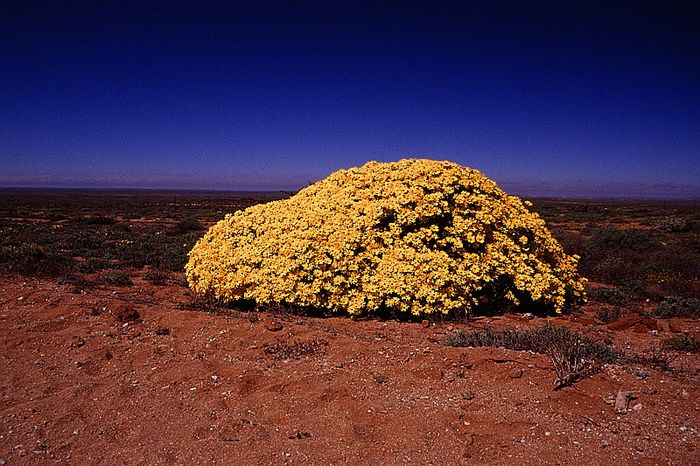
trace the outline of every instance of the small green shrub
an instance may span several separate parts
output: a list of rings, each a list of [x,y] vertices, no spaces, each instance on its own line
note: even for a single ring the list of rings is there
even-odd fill
[[[619,251],[623,250],[632,251],[644,251],[656,249],[660,246],[654,235],[647,230],[635,229],[596,228],[585,243],[584,249],[588,251]]]
[[[481,330],[465,332],[458,332],[447,337],[444,341],[445,345],[460,347],[476,347],[491,346],[523,351],[531,351],[549,356],[554,367],[557,377],[554,382],[555,389],[565,387],[598,370],[601,363],[615,363],[620,357],[622,353],[603,343],[580,335],[564,327],[547,325],[530,331],[512,330],[495,331],[489,328]]]
[[[620,288],[600,288],[588,291],[588,296],[590,300],[611,304],[617,306],[624,306],[629,303],[631,299],[630,295],[626,293]]]
[[[596,313],[596,317],[598,320],[606,324],[614,322],[622,317],[622,312],[618,309],[602,309]]]
[[[663,345],[664,348],[676,351],[683,352],[697,353],[700,352],[700,341],[693,336],[686,334],[682,334],[682,335],[674,337],[665,341]]]
[[[220,301],[211,294],[202,294],[190,293],[190,298],[188,302],[180,304],[179,308],[184,310],[200,312],[204,312],[216,315],[220,313],[223,307]]]
[[[82,219],[82,222],[88,225],[112,225],[116,223],[116,220],[113,218],[97,214],[99,215],[92,215]]]
[[[88,280],[83,277],[79,275],[73,274],[69,274],[59,278],[57,281],[57,284],[62,285],[67,285],[71,287],[71,293],[78,294],[82,293],[95,287],[95,282]]]
[[[75,261],[70,257],[64,255],[35,243],[34,242],[19,244],[11,244],[0,246],[0,267],[6,271],[26,275],[38,275],[55,277],[64,275],[72,270],[75,265]]]
[[[684,218],[674,217],[668,217],[654,222],[654,226],[658,229],[663,231],[672,232],[682,232],[689,231],[692,227],[691,223]]]
[[[132,286],[133,283],[127,274],[122,271],[108,270],[100,273],[95,281],[98,285],[99,284],[118,286]]]
[[[582,248],[581,270],[589,279],[606,283],[621,285],[630,280],[644,281],[648,274],[647,269],[648,265],[646,259],[650,254],[658,252],[662,246],[653,233],[648,230],[635,229],[593,228],[588,239],[584,241]]]
[[[161,286],[168,284],[172,280],[169,272],[165,270],[159,269],[151,269],[145,273],[143,279],[154,285]]]
[[[634,253],[624,251],[619,252],[599,253],[584,252],[582,263],[583,272],[591,279],[605,283],[620,285],[631,277],[638,277],[644,275],[644,271],[639,269],[639,261]]]
[[[700,299],[675,296],[668,296],[657,307],[652,314],[653,317],[662,318],[671,318],[675,317],[688,318],[696,318],[700,317]]]
[[[195,231],[198,231],[202,230],[202,226],[196,217],[191,216],[183,219],[178,222],[170,229],[168,233],[174,235],[179,235]]]
[[[93,273],[102,270],[110,268],[116,266],[112,262],[107,260],[101,259],[89,259],[89,260],[77,262],[75,265],[75,271],[83,273]]]

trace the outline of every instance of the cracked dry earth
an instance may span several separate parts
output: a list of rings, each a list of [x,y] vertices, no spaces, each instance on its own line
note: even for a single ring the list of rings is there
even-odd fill
[[[5,276],[2,280],[0,314],[0,456],[1,464],[93,463],[120,464],[197,463],[243,464],[699,464],[699,355],[681,354],[672,362],[673,372],[629,365],[613,365],[567,389],[552,391],[553,372],[548,356],[494,348],[452,348],[440,343],[452,331],[474,328],[533,328],[548,322],[565,325],[594,338],[609,340],[619,349],[644,351],[657,346],[674,332],[699,330],[697,321],[674,319],[661,331],[639,331],[639,327],[615,330],[586,316],[596,312],[586,305],[583,317],[537,318],[528,321],[515,314],[463,323],[420,323],[248,313],[225,309],[215,314],[183,309],[191,299],[186,288],[177,285],[155,286],[141,279],[145,270],[131,270],[134,287],[102,287],[79,295],[51,281]],[[622,389],[635,395],[626,414],[616,413],[609,400]]]

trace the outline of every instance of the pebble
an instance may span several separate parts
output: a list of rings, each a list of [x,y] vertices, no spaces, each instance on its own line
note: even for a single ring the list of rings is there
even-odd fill
[[[629,401],[635,397],[631,393],[621,389],[618,392],[615,401],[615,412],[619,414],[623,414],[627,413]]]
[[[277,322],[270,322],[265,324],[266,331],[267,330],[272,332],[276,332],[282,330],[283,328],[282,324],[281,324]]]
[[[515,369],[509,373],[509,377],[514,379],[519,378],[521,378],[523,374],[523,369],[521,368],[517,368]]]

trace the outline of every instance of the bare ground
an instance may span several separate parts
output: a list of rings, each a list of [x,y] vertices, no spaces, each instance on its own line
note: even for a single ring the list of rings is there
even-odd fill
[[[574,386],[555,391],[551,388],[555,375],[547,356],[495,348],[453,348],[440,343],[452,331],[474,328],[533,328],[549,322],[566,326],[629,351],[648,352],[676,333],[700,331],[697,320],[670,319],[659,323],[655,332],[639,325],[616,331],[594,319],[597,305],[586,305],[583,316],[525,319],[515,314],[463,323],[421,323],[249,313],[230,310],[210,313],[185,309],[192,298],[184,286],[155,286],[142,279],[145,269],[131,269],[132,287],[101,286],[80,295],[54,281],[5,275],[0,286],[0,464],[92,463],[121,464],[194,463],[246,464],[616,464],[699,464],[700,356],[682,352],[671,362],[671,372],[638,365],[611,365]],[[608,398],[622,389],[635,394],[626,414],[616,413]]]

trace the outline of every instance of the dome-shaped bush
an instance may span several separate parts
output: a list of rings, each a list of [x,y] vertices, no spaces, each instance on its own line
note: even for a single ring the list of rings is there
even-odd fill
[[[225,301],[252,300],[259,304],[276,302],[352,314],[370,314],[387,310],[422,315],[438,313],[470,313],[485,306],[491,312],[500,312],[506,305],[561,312],[566,306],[582,299],[584,280],[576,272],[577,257],[568,256],[546,228],[544,221],[516,196],[510,196],[477,171],[453,163],[419,159],[408,159],[393,163],[370,162],[361,167],[336,172],[287,199],[254,206],[231,214],[212,227],[191,251],[185,274],[191,287],[198,293],[210,293]]]

